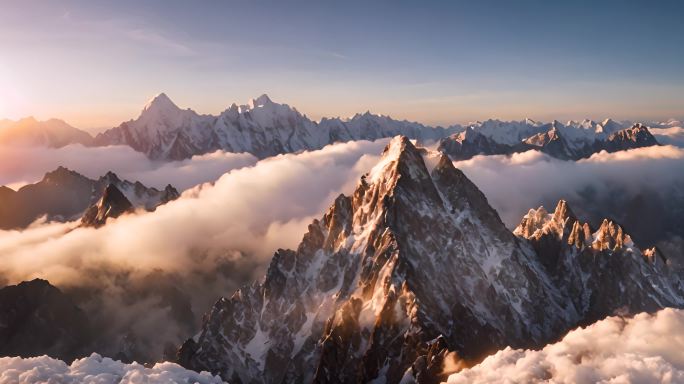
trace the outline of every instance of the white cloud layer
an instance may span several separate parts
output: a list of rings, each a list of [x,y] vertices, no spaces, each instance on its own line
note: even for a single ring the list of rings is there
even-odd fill
[[[655,136],[657,141],[662,144],[669,145],[673,145],[681,147],[684,147],[684,127],[670,127],[668,128],[651,128],[651,133]]]
[[[684,183],[684,149],[673,146],[655,146],[613,153],[601,152],[588,159],[575,162],[558,160],[537,151],[530,151],[509,156],[477,156],[469,160],[453,163],[459,168],[480,188],[508,226],[512,228],[516,226],[524,214],[531,208],[535,208],[542,204],[554,204],[560,198],[571,200],[582,200],[580,193],[591,189],[596,195],[596,200],[612,198],[607,195],[619,189],[622,198],[642,192],[645,188],[656,191],[664,191],[678,184]],[[579,210],[583,207],[572,207]],[[554,209],[554,205],[546,208]]]
[[[629,319],[610,317],[585,328],[572,331],[557,343],[548,345],[539,351],[505,349],[486,359],[479,365],[450,376],[448,380],[450,384],[523,383],[589,384],[594,383],[680,383],[684,382],[684,314],[684,310],[664,309],[652,315],[643,313]]]
[[[15,188],[22,185],[39,181],[45,174],[61,165],[95,180],[111,170],[124,179],[139,181],[150,187],[162,188],[170,183],[181,190],[206,182],[215,180],[223,174],[233,169],[255,164],[258,160],[252,154],[240,153],[236,154],[221,151],[193,157],[182,161],[166,162],[152,161],[142,154],[127,146],[87,147],[80,145],[72,145],[61,148],[0,146],[0,185],[8,185]]]
[[[105,384],[172,383],[220,384],[224,382],[217,376],[213,376],[206,372],[199,373],[185,369],[176,364],[166,362],[156,364],[149,369],[137,363],[125,364],[108,358],[104,358],[97,354],[93,354],[88,357],[76,360],[69,366],[63,361],[44,356],[31,358],[7,357],[0,358],[0,384],[32,384],[47,383],[70,384],[90,383]]]

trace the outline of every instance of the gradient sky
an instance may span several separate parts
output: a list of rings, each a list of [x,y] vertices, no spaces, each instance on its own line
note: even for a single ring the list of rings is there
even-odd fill
[[[266,92],[276,101],[291,104],[310,117],[347,116],[367,110],[431,124],[449,124],[487,118],[519,119],[527,117],[544,120],[574,118],[660,119],[684,116],[684,1],[676,1],[326,1],[52,1],[0,1],[0,117],[17,118],[31,114],[39,118],[60,117],[78,127],[95,131],[137,116],[144,103],[156,93],[165,92],[181,107],[190,107],[202,113],[218,113],[234,102],[239,104]]]

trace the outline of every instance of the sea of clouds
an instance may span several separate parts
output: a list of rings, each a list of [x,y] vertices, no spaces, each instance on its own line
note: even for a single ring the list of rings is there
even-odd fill
[[[66,384],[94,383],[101,384],[177,383],[218,384],[224,383],[221,379],[206,372],[199,373],[185,369],[176,364],[166,362],[155,364],[151,369],[137,363],[127,364],[94,354],[87,357],[75,360],[69,365],[62,361],[45,356],[24,359],[17,357],[6,357],[0,358],[0,384],[34,384],[43,383]]]
[[[112,147],[96,150],[80,147],[32,152],[40,161],[8,165],[0,160],[0,173],[6,182],[31,181],[59,165],[65,165],[94,178],[112,168],[124,177],[157,186],[170,183],[187,188],[179,199],[160,207],[154,212],[125,215],[98,229],[78,227],[78,223],[37,223],[24,231],[0,231],[0,286],[41,277],[78,298],[78,305],[89,314],[100,330],[97,352],[112,356],[121,349],[123,335],[133,337],[141,360],[161,359],[164,347],[176,346],[199,329],[201,315],[221,296],[230,296],[242,285],[261,278],[274,252],[279,248],[295,248],[313,219],[320,218],[339,193],[351,194],[361,175],[375,164],[388,140],[374,142],[362,141],[331,145],[317,151],[283,155],[258,161],[250,155],[217,153],[165,164],[153,163],[124,148]],[[558,198],[580,197],[587,188],[598,191],[596,195],[605,200],[617,188],[626,194],[637,193],[645,186],[658,190],[684,180],[684,150],[673,145],[638,149],[611,154],[602,153],[578,162],[561,161],[533,151],[509,156],[482,156],[456,163],[481,189],[509,227],[514,227],[528,208],[555,203]]]
[[[618,197],[624,199],[631,195],[635,195],[644,191],[665,191],[684,182],[684,148],[669,145],[647,147],[612,153],[600,152],[587,159],[576,161],[565,161],[554,158],[537,151],[529,151],[511,155],[477,156],[469,160],[455,162],[454,165],[460,169],[483,191],[490,203],[499,213],[505,223],[511,228],[515,227],[526,212],[543,204],[551,211],[559,199],[582,201],[584,191],[591,190],[594,195],[594,199],[599,201]],[[609,196],[619,189],[621,196]],[[581,210],[582,207],[572,207]]]
[[[597,383],[684,383],[684,311],[668,308],[653,314],[642,313],[630,318],[610,317],[584,328],[571,331],[559,342],[548,345],[541,350],[524,350],[507,348],[487,358],[480,364],[448,377],[448,384],[524,383],[590,384]]]

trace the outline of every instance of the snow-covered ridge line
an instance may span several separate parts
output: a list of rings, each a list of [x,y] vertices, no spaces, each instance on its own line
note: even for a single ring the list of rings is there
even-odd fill
[[[395,120],[388,116],[377,115],[368,112],[345,119],[337,118],[323,118],[317,123],[289,105],[274,102],[265,94],[242,105],[233,104],[219,115],[201,115],[190,109],[180,109],[163,93],[158,95],[147,104],[138,118],[127,122],[98,135],[94,141],[96,145],[106,145],[123,144],[128,145],[154,159],[182,159],[220,149],[230,152],[247,152],[261,158],[286,153],[317,149],[332,143],[359,140],[373,140],[400,135],[421,141],[435,141],[469,129],[476,130],[498,143],[518,142],[530,132],[539,133],[542,128],[550,125],[530,120],[505,122],[497,120],[489,120],[466,125],[454,125],[447,127],[433,127],[414,122]],[[612,132],[627,124],[608,119],[600,123],[587,120],[580,122],[568,122],[565,126],[579,127],[580,137],[590,130]],[[562,125],[555,120],[551,125]],[[666,124],[675,124],[674,120]]]
[[[464,160],[480,155],[510,154],[532,150],[537,150],[562,160],[578,160],[602,151],[613,152],[642,147],[660,145],[647,126],[639,123],[630,126],[608,119],[600,123],[589,120],[585,120],[581,122],[571,121],[565,124],[556,121],[547,124],[530,121],[505,123],[491,120],[477,125],[468,126],[464,131],[439,140],[439,149],[455,160]]]
[[[16,122],[5,120],[0,121],[0,145],[7,144],[59,147],[74,143],[101,146],[123,144],[145,154],[151,159],[176,160],[221,150],[234,153],[247,152],[261,158],[304,150],[319,149],[331,143],[359,140],[373,140],[401,135],[421,141],[435,141],[470,129],[483,134],[495,143],[509,145],[529,137],[531,132],[539,133],[542,127],[552,126],[575,127],[577,131],[568,135],[572,141],[584,140],[589,131],[612,132],[617,128],[631,126],[630,122],[618,122],[608,119],[598,123],[591,120],[543,123],[528,119],[520,121],[489,120],[462,125],[457,124],[446,127],[435,127],[367,112],[347,118],[323,118],[319,121],[313,121],[293,107],[274,102],[265,94],[242,105],[233,104],[218,115],[207,115],[199,114],[191,109],[180,109],[166,94],[161,93],[147,103],[138,117],[106,131],[93,138],[87,133],[55,119],[44,122],[29,118]],[[664,122],[648,122],[648,127],[669,128],[681,125],[680,121],[671,119]]]
[[[458,128],[429,127],[418,123],[394,120],[389,117],[376,115],[370,113],[358,114],[349,119],[326,119],[316,122],[289,105],[275,103],[265,94],[244,105],[233,104],[217,116],[201,115],[190,109],[183,110],[177,107],[163,92],[147,104],[138,118],[124,123],[97,136],[94,141],[96,145],[128,145],[154,159],[183,159],[217,150],[232,152],[248,152],[260,158],[286,153],[317,149],[333,143],[360,140],[373,140],[401,135],[420,140],[436,140],[458,131]]]

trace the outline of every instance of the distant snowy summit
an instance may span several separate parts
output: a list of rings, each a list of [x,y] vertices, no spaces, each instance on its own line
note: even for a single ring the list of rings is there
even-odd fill
[[[441,141],[441,149],[456,159],[465,159],[480,154],[507,154],[535,149],[562,159],[579,159],[603,150],[610,152],[656,144],[662,139],[662,144],[677,144],[681,122],[673,119],[645,124],[618,122],[608,119],[599,123],[592,120],[543,123],[531,120],[515,121],[489,120],[466,125],[454,125],[447,127],[434,127],[366,112],[346,119],[325,117],[317,123],[289,105],[274,102],[266,94],[251,100],[245,105],[233,104],[217,116],[200,114],[190,109],[180,109],[166,94],[161,93],[147,103],[137,118],[92,137],[88,133],[75,128],[60,120],[38,121],[30,117],[19,121],[0,120],[0,145],[18,145],[41,146],[58,148],[71,144],[103,146],[126,145],[154,160],[180,160],[220,150],[236,153],[246,152],[261,158],[287,153],[318,149],[333,143],[360,140],[373,140],[400,135],[423,142]]]
[[[146,105],[139,117],[98,135],[95,139],[96,145],[128,145],[154,159],[178,160],[218,150],[250,153],[260,158],[306,150],[319,149],[331,143],[358,140],[371,140],[402,135],[415,139],[435,140],[458,131],[453,128],[430,127],[417,123],[396,120],[367,112],[346,120],[335,118],[315,122],[286,104],[275,103],[266,95],[253,99],[246,105],[233,105],[217,116],[201,115],[190,109],[180,109],[163,93],[158,95]]]
[[[559,159],[568,160],[578,160],[602,151],[614,152],[643,147],[659,145],[658,141],[645,125],[638,123],[628,126],[632,123],[620,123],[608,119],[600,123],[588,119],[581,122],[570,121],[565,124],[555,121],[546,124],[528,120],[517,122],[503,122],[491,120],[469,126],[462,132],[440,140],[439,149],[455,160],[466,160],[478,155],[490,155],[509,154],[533,150],[537,150]]]

